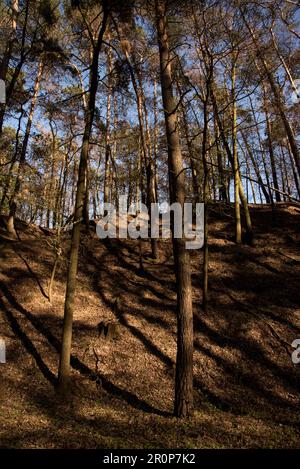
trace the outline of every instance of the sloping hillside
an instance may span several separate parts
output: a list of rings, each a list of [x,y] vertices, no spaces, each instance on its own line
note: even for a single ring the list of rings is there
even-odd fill
[[[192,253],[194,294],[195,362],[194,366],[196,411],[193,419],[178,421],[171,416],[173,399],[174,367],[176,348],[176,297],[170,241],[160,242],[160,262],[150,260],[150,245],[143,243],[144,256],[143,270],[139,263],[139,242],[114,240],[100,241],[93,232],[84,236],[80,259],[72,355],[73,385],[69,400],[59,400],[54,391],[62,326],[66,265],[66,259],[61,260],[54,285],[52,305],[47,298],[47,288],[54,260],[54,252],[51,246],[52,233],[47,235],[35,226],[16,223],[19,240],[10,240],[1,227],[0,250],[0,335],[5,340],[7,349],[7,364],[0,364],[0,446],[30,448],[35,447],[104,448],[135,447],[219,448],[224,447],[299,447],[300,367],[293,364],[291,358],[293,340],[300,337],[300,255],[299,244],[300,208],[283,204],[277,208],[274,216],[269,208],[251,208],[256,238],[256,247],[236,246],[233,241],[233,216],[229,209],[217,212],[213,208],[210,217],[210,305],[207,315],[201,311],[201,251]],[[117,322],[116,337],[98,337],[98,324],[102,322]]]

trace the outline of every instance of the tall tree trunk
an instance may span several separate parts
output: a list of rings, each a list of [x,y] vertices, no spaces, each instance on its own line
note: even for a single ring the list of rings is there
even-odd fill
[[[56,137],[51,119],[50,118],[50,123],[49,121],[51,132],[52,138],[51,161],[50,185],[50,190],[48,195],[49,205],[48,203],[49,217],[52,209],[52,227],[55,228],[56,220],[55,208],[54,203],[56,192],[57,187],[56,186],[56,154],[55,156],[56,150]]]
[[[200,177],[198,169],[199,169],[199,159],[195,155],[195,149],[189,135],[189,127],[187,117],[187,110],[182,100],[181,105],[181,112],[184,134],[185,138],[190,160],[192,177],[193,193],[194,197],[193,198],[196,203],[199,202],[200,191],[199,188],[199,179]],[[182,91],[178,78],[176,82],[177,91],[179,96],[182,96]]]
[[[138,79],[139,73],[135,71],[130,58],[127,43],[122,36],[122,32],[116,25],[117,31],[122,47],[123,52],[129,69],[132,85],[135,93],[139,125],[144,166],[146,171],[146,190],[147,188],[146,201],[150,215],[150,225],[151,223],[151,204],[156,202],[156,194],[155,173],[154,164],[149,146],[150,142],[150,133],[147,140],[146,139],[146,135],[144,121],[143,110],[144,108],[144,114],[146,109],[143,105],[143,93],[141,81],[138,84]],[[158,258],[158,240],[151,237],[152,258]],[[147,115],[145,115],[145,119],[147,119]],[[147,141],[148,139],[148,147],[147,145]]]
[[[2,213],[5,201],[8,197],[9,189],[14,169],[17,159],[19,148],[19,142],[21,126],[22,119],[24,114],[24,110],[22,106],[20,115],[18,121],[18,126],[16,134],[16,141],[15,146],[14,153],[12,157],[7,175],[6,174],[3,190],[1,199],[0,204],[0,213]]]
[[[214,89],[213,83],[211,89],[211,94],[213,105],[214,111],[222,140],[225,149],[230,163],[233,169],[234,167],[234,159],[230,148],[227,140],[223,125],[219,114],[218,105],[215,94]],[[254,236],[252,227],[252,223],[250,214],[249,209],[241,181],[241,179],[239,176],[239,194],[241,201],[242,205],[244,209],[246,225],[247,235],[247,240],[250,245],[252,245],[254,241]],[[230,200],[230,197],[227,198]]]
[[[250,177],[250,183],[252,192],[252,196],[254,204],[256,204],[256,200],[255,189],[253,181],[251,177],[251,173],[249,161],[248,160],[246,156],[245,160],[247,169],[247,176]],[[248,195],[247,197],[247,203],[248,201]],[[248,181],[247,179],[247,183],[248,185]]]
[[[72,337],[72,327],[76,284],[76,280],[78,265],[78,255],[81,233],[81,225],[83,218],[83,209],[84,199],[86,195],[86,182],[88,162],[89,144],[95,109],[95,102],[98,84],[98,72],[99,56],[108,20],[109,13],[107,7],[106,2],[103,2],[103,15],[101,27],[95,44],[93,50],[93,55],[91,67],[91,73],[90,90],[88,104],[88,108],[85,117],[85,126],[80,157],[79,170],[76,196],[75,211],[71,243],[70,258],[68,267],[63,329],[62,342],[58,374],[58,389],[64,393],[67,391],[70,378],[70,361]]]
[[[216,119],[214,115],[214,128],[216,144],[217,157],[218,173],[219,198],[220,201],[227,202],[227,195],[225,179],[224,175],[223,158],[222,151],[220,143],[220,134]]]
[[[203,291],[202,306],[204,311],[207,312],[208,302],[208,258],[209,254],[208,247],[208,214],[209,192],[209,171],[207,157],[209,142],[209,130],[208,123],[209,119],[208,110],[208,103],[210,95],[210,91],[213,67],[212,59],[209,67],[207,67],[208,76],[206,78],[206,86],[205,95],[203,103],[203,117],[204,121],[203,123],[202,146],[203,181],[203,189],[204,211],[204,234],[203,257]]]
[[[136,212],[140,212],[141,194],[141,174],[142,158],[140,141],[139,137],[138,149],[136,165],[136,199],[135,197]]]
[[[53,224],[55,221],[55,224],[54,229],[57,225],[61,227],[62,225],[61,206],[62,200],[63,184],[65,169],[65,163],[64,159],[61,163],[59,174],[59,178],[57,184],[55,200],[55,206],[54,211],[55,215],[55,219],[53,219]]]
[[[249,97],[252,113],[255,125],[255,128],[257,136],[259,142],[259,146],[263,163],[266,180],[269,197],[272,208],[273,211],[274,207],[274,203],[273,196],[271,189],[269,174],[269,172],[266,163],[265,151],[264,150],[260,133],[259,128],[258,121],[256,115],[256,113],[251,97]]]
[[[116,160],[118,148],[118,99],[117,94],[114,94],[113,105],[114,103],[114,115],[113,126],[114,130],[113,137],[113,143],[112,148],[110,152],[110,156],[112,165],[110,176],[110,184],[111,188],[110,193],[110,202],[115,204],[117,208],[118,206],[119,189],[118,184],[118,169],[116,164]]]
[[[155,78],[154,81],[154,99],[153,103],[154,121],[154,135],[153,133],[154,140],[154,163],[155,181],[155,185],[156,199],[158,202],[158,178],[157,165],[158,145],[158,119],[157,98],[157,82]]]
[[[287,168],[286,161],[282,145],[280,145],[281,159],[282,157],[283,172],[286,183],[287,193],[288,195],[288,199],[291,200],[291,189],[289,177]]]
[[[231,76],[232,94],[232,148],[233,160],[234,182],[234,191],[235,213],[235,240],[237,244],[241,244],[242,240],[241,219],[240,208],[239,185],[240,178],[239,173],[239,165],[237,147],[237,113],[236,94],[235,90],[236,74],[236,62],[237,58],[236,55],[233,57],[232,72]]]
[[[17,207],[17,198],[20,192],[21,188],[21,184],[25,169],[26,157],[28,143],[30,135],[33,117],[38,94],[43,71],[43,59],[40,59],[38,67],[38,71],[34,86],[33,93],[26,127],[20,155],[18,171],[15,186],[12,194],[10,200],[10,206],[9,215],[7,223],[7,231],[15,236],[14,220]]]
[[[174,412],[177,417],[185,417],[191,415],[193,411],[193,320],[191,274],[189,254],[186,250],[184,238],[180,239],[174,237],[174,225],[173,228],[173,248],[177,288],[177,350]],[[160,62],[161,87],[162,93],[168,148],[169,181],[170,189],[170,201],[179,203],[183,211],[185,199],[185,185],[183,167],[176,110],[176,106],[174,102],[172,84],[173,83],[167,27],[166,5],[165,0],[156,0],[155,3]]]
[[[277,192],[279,188],[277,177],[275,159],[273,148],[272,139],[272,135],[270,119],[268,109],[268,104],[266,98],[266,91],[264,86],[263,85],[264,97],[264,110],[266,118],[266,122],[267,138],[269,153],[271,168],[273,183],[274,188],[276,189],[275,194],[276,203],[281,201],[280,194]]]
[[[64,159],[65,161],[65,165],[63,177],[61,193],[60,207],[61,207],[60,211],[61,221],[62,219],[61,225],[64,226],[64,217],[66,213],[66,203],[67,183],[69,175],[69,152],[67,152]],[[67,215],[69,215],[68,211],[67,210]],[[69,147],[70,149],[71,147],[71,143]]]
[[[257,178],[257,180],[264,195],[267,204],[271,203],[270,202],[270,197],[265,185],[262,180],[262,179],[257,163],[253,154],[250,146],[244,131],[240,131],[244,142],[254,170]],[[247,158],[245,155],[245,159],[247,160]]]
[[[112,86],[109,84],[107,92],[107,102],[106,119],[105,142],[105,162],[104,185],[104,203],[109,203],[109,193],[110,189],[109,185],[110,177],[110,132],[111,110]],[[107,75],[110,75],[112,67],[111,64],[111,51],[110,46],[107,51],[107,72],[106,70]],[[110,36],[108,34],[108,42]],[[110,77],[109,82],[110,84]]]
[[[282,190],[285,194],[286,192],[285,178],[284,174],[283,161],[282,154],[280,157],[280,171],[282,187]],[[283,200],[285,201],[287,200],[287,196],[285,195],[283,195]]]
[[[150,226],[151,224],[151,205],[157,202],[156,184],[155,169],[155,161],[152,155],[152,148],[150,130],[149,126],[148,113],[144,94],[141,74],[140,74],[138,70],[137,75],[139,79],[139,87],[142,101],[145,120],[146,140],[146,145],[148,150],[147,165],[146,169],[147,187],[147,205],[150,212]],[[151,237],[151,245],[152,256],[155,260],[159,257],[158,244],[158,239]]]
[[[294,163],[290,150],[289,144],[287,141],[287,150],[289,157],[290,162],[292,170],[295,183],[295,185],[299,199],[300,199],[300,186],[299,179],[297,175],[297,173],[295,169]]]

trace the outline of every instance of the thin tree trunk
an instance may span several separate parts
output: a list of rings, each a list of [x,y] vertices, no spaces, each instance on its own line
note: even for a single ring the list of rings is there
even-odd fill
[[[113,135],[114,141],[113,140],[112,150],[110,151],[110,155],[112,166],[111,174],[110,179],[111,180],[110,201],[111,203],[115,203],[116,207],[118,207],[118,201],[119,193],[118,180],[116,160],[118,148],[118,134],[117,130],[118,126],[118,98],[115,93],[113,102],[114,106],[114,118],[113,125],[114,131]]]
[[[263,193],[266,201],[266,203],[270,204],[270,197],[268,192],[262,180],[262,178],[256,161],[251,149],[244,131],[240,131],[247,150],[247,152],[249,156],[252,163],[253,168],[255,172],[258,182]],[[245,159],[247,162],[247,158],[245,155]]]
[[[43,71],[43,60],[41,59],[38,66],[38,71],[34,86],[32,99],[29,112],[26,128],[21,150],[19,162],[18,172],[14,189],[10,199],[10,208],[9,215],[7,223],[7,231],[13,235],[15,235],[14,219],[17,207],[17,198],[20,192],[21,188],[21,184],[25,169],[26,157],[28,143],[30,135],[33,117],[38,94]]]
[[[158,145],[158,119],[157,98],[157,83],[155,78],[154,80],[154,99],[153,103],[154,123],[154,165],[155,179],[155,183],[156,201],[158,201],[158,178],[157,165]]]
[[[266,98],[266,91],[264,86],[263,85],[264,95],[264,110],[266,118],[267,141],[268,143],[269,153],[271,168],[273,183],[274,188],[278,190],[279,186],[277,178],[275,159],[272,141],[272,135],[270,119],[268,110],[268,106]],[[276,202],[280,202],[281,200],[279,192],[275,192],[275,196]]]
[[[211,94],[213,105],[214,111],[222,140],[225,149],[230,163],[234,169],[234,161],[232,153],[228,144],[223,125],[220,117],[218,109],[218,104],[215,95],[213,85],[211,89]],[[241,179],[239,176],[239,195],[244,209],[246,225],[247,235],[247,240],[250,245],[252,245],[254,241],[254,237],[253,233],[251,217],[250,214],[249,209],[242,185]],[[228,195],[228,201],[230,198]]]
[[[283,148],[280,144],[280,149],[281,153],[283,168],[283,173],[286,181],[286,185],[287,189],[288,197],[290,200],[291,194],[291,190],[289,178],[287,168],[285,157],[283,150]]]
[[[107,92],[107,104],[106,119],[105,142],[105,162],[104,185],[104,203],[109,203],[109,193],[110,189],[109,185],[110,177],[110,132],[111,110],[112,86],[109,84]],[[112,49],[108,48],[107,55],[107,75],[110,75],[112,67],[111,64],[111,50]],[[109,35],[108,38],[109,41]]]
[[[14,153],[11,160],[8,172],[5,178],[5,181],[2,195],[0,203],[0,213],[2,213],[4,205],[5,199],[8,199],[8,194],[12,177],[12,176],[17,159],[19,148],[19,139],[21,127],[21,124],[24,113],[24,111],[23,107],[22,107],[18,122],[18,126],[16,134],[16,141],[15,146]]]
[[[233,58],[232,73],[231,77],[232,93],[232,107],[233,105],[232,114],[232,148],[233,160],[234,182],[234,191],[235,213],[235,240],[237,244],[241,244],[242,240],[241,219],[240,208],[239,185],[239,165],[237,147],[237,110],[235,90],[236,74],[236,62],[237,58],[235,55]]]
[[[155,161],[152,157],[152,148],[148,117],[148,113],[144,94],[142,84],[142,79],[140,74],[138,71],[137,75],[139,79],[139,87],[141,95],[141,101],[142,99],[145,120],[146,140],[146,144],[148,151],[147,165],[146,169],[147,185],[147,205],[149,209],[150,213],[150,227],[151,225],[151,205],[157,202],[156,186],[155,171]],[[157,260],[159,256],[158,245],[158,239],[151,237],[151,245],[152,257]]]
[[[259,143],[259,146],[261,154],[266,180],[267,186],[270,202],[273,210],[274,206],[273,195],[271,189],[269,174],[266,163],[265,152],[262,143],[257,119],[256,114],[251,97],[249,97],[250,104],[253,117],[255,125],[256,132]]]
[[[108,10],[105,1],[103,4],[103,17],[96,44],[93,49],[93,55],[91,69],[90,91],[88,103],[88,108],[85,117],[85,126],[82,144],[79,167],[75,208],[75,213],[72,234],[70,256],[67,275],[67,281],[64,316],[62,343],[58,374],[58,388],[61,392],[65,393],[68,389],[70,377],[70,361],[72,337],[72,329],[74,306],[79,247],[81,234],[81,225],[83,218],[83,211],[84,199],[86,195],[86,182],[88,162],[89,144],[95,109],[95,102],[98,84],[98,72],[99,56],[108,20]]]
[[[129,69],[132,85],[135,93],[141,141],[141,145],[143,154],[143,159],[146,171],[146,182],[147,190],[146,201],[150,214],[151,219],[151,204],[156,202],[156,195],[155,191],[156,187],[155,182],[155,171],[150,149],[147,146],[147,141],[148,139],[148,146],[150,142],[150,135],[146,141],[146,133],[144,128],[143,107],[143,91],[140,83],[138,83],[133,65],[132,65],[126,41],[122,37],[120,31],[116,24],[117,32],[121,43],[123,52]],[[154,238],[151,238],[152,258],[158,258],[158,240]]]
[[[213,66],[213,63],[211,62],[209,67],[208,74],[206,81],[206,91],[204,100],[203,105],[203,119],[204,117],[202,140],[202,155],[203,173],[204,217],[204,234],[203,257],[203,288],[202,305],[204,312],[207,312],[208,302],[208,258],[209,254],[208,245],[208,214],[209,192],[209,173],[207,157],[209,142],[208,111],[208,102],[210,95],[210,90]]]
[[[254,204],[256,204],[256,199],[254,183],[253,183],[252,179],[250,179],[250,183],[252,192],[252,196]],[[246,163],[249,177],[251,176],[251,172],[250,165],[246,157]],[[248,202],[248,197],[247,200]]]
[[[289,144],[287,141],[287,149],[289,157],[292,170],[294,179],[297,192],[299,198],[300,200],[300,186],[299,181],[296,170],[295,169],[294,163],[290,150]]]
[[[195,150],[189,135],[189,127],[186,114],[186,109],[183,102],[182,100],[181,105],[181,112],[184,134],[186,142],[191,166],[192,178],[193,191],[194,195],[193,199],[194,199],[196,203],[200,201],[199,179],[200,175],[199,174],[199,161],[197,157],[195,157]],[[176,81],[177,90],[180,97],[182,94],[182,92],[178,78]]]
[[[216,121],[216,117],[214,115],[214,128],[216,144],[217,155],[218,171],[219,181],[218,179],[219,193],[219,200],[225,202],[227,202],[227,196],[225,180],[224,175],[223,161],[222,152],[219,139],[220,139],[220,134],[218,126]]]
[[[55,259],[52,270],[48,288],[48,299],[50,304],[52,304],[53,294],[53,289],[55,278],[56,273],[60,257],[62,253],[61,246],[61,226],[58,227],[56,242],[55,249]]]

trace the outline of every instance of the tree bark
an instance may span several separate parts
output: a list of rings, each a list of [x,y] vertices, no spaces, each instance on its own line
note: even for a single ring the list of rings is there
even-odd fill
[[[193,320],[191,274],[189,255],[186,250],[184,238],[180,239],[174,237],[174,226],[172,226],[173,234],[173,249],[177,287],[177,350],[176,371],[174,412],[177,417],[186,417],[191,415],[193,411]],[[166,5],[165,0],[156,0],[155,4],[160,61],[161,86],[164,110],[168,149],[170,202],[178,202],[184,209],[185,193],[185,185],[176,109],[173,96],[173,83],[167,27]]]

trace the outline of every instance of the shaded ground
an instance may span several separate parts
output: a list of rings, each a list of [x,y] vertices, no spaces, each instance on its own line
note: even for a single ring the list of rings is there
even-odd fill
[[[210,232],[210,305],[207,315],[201,311],[201,252],[192,252],[195,323],[195,417],[179,422],[171,416],[172,410],[176,338],[175,288],[170,241],[160,242],[161,259],[159,263],[151,262],[149,244],[144,242],[144,270],[140,269],[138,243],[130,240],[99,241],[95,235],[85,236],[81,251],[72,353],[73,389],[69,401],[57,400],[54,390],[62,325],[66,261],[61,262],[54,288],[53,305],[47,299],[47,287],[55,255],[48,244],[51,239],[34,226],[18,225],[19,241],[10,241],[0,230],[0,336],[5,339],[7,350],[7,364],[0,364],[0,446],[5,447],[34,448],[47,447],[92,448],[149,448],[300,447],[299,409],[300,367],[291,362],[291,342],[300,336],[300,257],[299,244],[300,208],[285,205],[278,207],[274,220],[269,208],[251,209],[257,238],[256,247],[237,246],[232,242],[233,219],[229,209],[222,212],[212,209]],[[97,339],[97,325],[101,320],[119,320],[121,334],[117,340]]]

